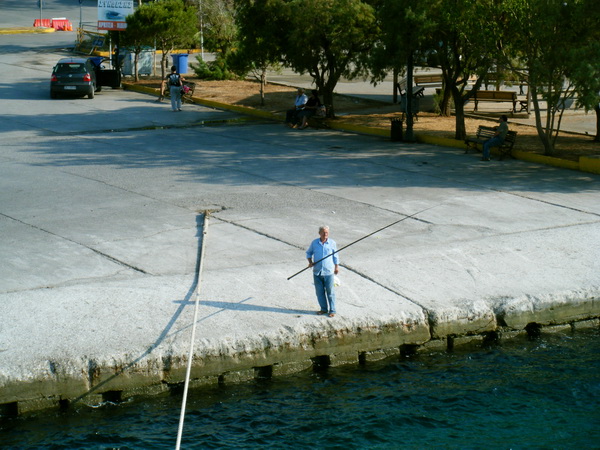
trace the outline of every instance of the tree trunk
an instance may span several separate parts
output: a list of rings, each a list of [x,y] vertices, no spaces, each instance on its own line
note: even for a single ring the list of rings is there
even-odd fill
[[[406,119],[407,123],[406,134],[403,139],[408,142],[414,142],[413,125],[413,112],[414,106],[412,91],[413,93],[413,52],[409,51],[407,62],[407,76],[406,99]]]
[[[323,102],[327,109],[327,118],[335,118],[334,95],[334,90],[338,80],[340,76],[335,76],[330,73],[325,82],[324,78],[320,81],[323,85],[319,87],[319,81],[315,80],[317,84],[317,88],[322,92],[323,96]]]
[[[161,59],[161,80],[164,80],[166,77],[166,73],[168,61],[168,53],[167,51],[163,51]]]
[[[393,103],[396,104],[398,103],[398,77],[399,77],[397,68],[393,68]]]
[[[442,90],[442,96],[443,94],[442,100],[440,106],[440,114],[441,116],[450,117],[451,115],[450,101],[451,97],[451,93],[449,89],[448,90],[445,83],[443,83]]]
[[[549,136],[542,124],[539,101],[537,93],[537,86],[533,85],[529,85],[532,93],[532,100],[534,107],[535,118],[536,128],[541,141],[544,147],[544,155],[552,155],[554,152],[551,136]],[[550,106],[548,106],[548,114],[550,114]]]
[[[466,138],[465,115],[464,114],[464,101],[460,91],[457,87],[453,86],[452,89],[452,97],[454,101],[455,115],[455,139],[458,140],[464,141]]]
[[[594,141],[599,142],[600,142],[600,103],[599,103],[595,105],[596,119],[596,135]]]
[[[134,54],[134,78],[137,83],[139,81],[138,64],[140,52],[136,51]]]
[[[265,92],[267,81],[267,75],[266,68],[263,68],[261,72],[260,79],[260,90],[261,106],[265,106]]]
[[[326,113],[328,118],[335,118],[335,114],[333,102],[333,89],[331,89],[327,87],[323,87],[322,89],[323,97],[323,103],[326,107]]]

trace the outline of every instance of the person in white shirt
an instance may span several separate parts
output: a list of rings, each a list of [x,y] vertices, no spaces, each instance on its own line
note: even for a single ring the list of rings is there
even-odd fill
[[[308,98],[304,92],[304,89],[298,87],[297,94],[295,100],[294,108],[287,111],[286,116],[285,122],[288,127],[293,128],[299,123],[298,113],[303,110],[308,100]]]

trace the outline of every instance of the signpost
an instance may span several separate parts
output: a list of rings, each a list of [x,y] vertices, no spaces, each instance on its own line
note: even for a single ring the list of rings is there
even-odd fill
[[[98,0],[98,30],[111,30],[120,31],[125,30],[127,26],[126,21],[126,17],[130,14],[132,14],[134,9],[134,0]]]

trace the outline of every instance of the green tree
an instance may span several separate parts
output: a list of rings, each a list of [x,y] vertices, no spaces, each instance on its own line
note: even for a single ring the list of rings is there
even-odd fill
[[[528,73],[528,82],[534,109],[537,130],[547,155],[553,155],[562,117],[565,109],[579,92],[579,103],[583,106],[597,108],[599,64],[598,51],[598,9],[596,0],[506,0],[506,9],[510,16],[510,34],[515,36],[511,41],[512,51],[523,61]],[[545,117],[541,116],[545,107]]]
[[[197,15],[194,7],[184,4],[183,0],[160,0],[162,1],[143,3],[127,20],[133,20],[138,30],[142,36],[144,44],[152,46],[158,50],[162,51],[161,62],[161,78],[165,79],[168,62],[168,54],[178,47],[186,47],[192,44],[197,30]]]
[[[278,69],[281,61],[282,47],[282,30],[277,27],[277,23],[274,24],[272,19],[280,2],[272,0],[236,0],[238,28],[238,47],[230,56],[230,64],[241,77],[250,73],[260,82],[260,89],[261,105],[265,105],[265,90],[267,83],[267,70]]]
[[[578,23],[580,28],[585,31],[586,38],[579,45],[572,49],[570,56],[571,67],[567,76],[574,83],[577,100],[577,106],[583,108],[587,111],[594,110],[596,115],[596,134],[594,140],[600,143],[600,12],[596,0],[584,0],[573,13],[574,15],[573,22]]]
[[[407,127],[405,140],[413,140],[413,112],[412,95],[407,94],[412,91],[412,69],[415,61],[419,61],[427,48],[427,44],[431,44],[429,37],[434,30],[435,24],[428,18],[427,14],[429,3],[423,0],[383,0],[378,9],[378,14],[381,30],[380,38],[371,54],[370,65],[374,82],[382,80],[389,70],[393,70],[395,74],[394,80],[397,81],[397,74],[405,72],[403,67],[407,67],[406,89],[407,111]]]
[[[447,104],[449,94],[454,102],[456,123],[455,138],[462,141],[466,136],[464,106],[481,86],[489,69],[502,58],[501,45],[502,18],[495,0],[426,0],[430,2],[428,10],[429,18],[435,22],[435,29],[431,36],[433,41],[431,64],[441,68],[444,82],[445,98],[443,104]],[[470,89],[469,81],[473,75],[477,79]]]
[[[283,32],[282,56],[285,64],[301,74],[307,73],[312,77],[317,88],[323,97],[324,103],[328,105],[328,115],[334,116],[333,92],[340,78],[352,79],[367,75],[367,55],[378,37],[379,32],[374,9],[368,2],[359,0],[280,0],[280,8],[272,24]]]
[[[112,42],[118,42],[120,47],[126,47],[134,51],[134,77],[135,81],[139,81],[138,66],[139,57],[145,46],[152,46],[153,42],[153,36],[150,29],[146,26],[144,22],[140,20],[140,15],[135,13],[126,17],[127,27],[124,31],[110,31],[111,38]]]
[[[236,14],[235,7],[235,0],[187,0],[197,5],[198,12],[198,26],[200,31],[197,35],[202,47],[216,54],[215,61],[205,62],[203,55],[197,56],[198,64],[192,67],[199,78],[220,80],[225,79],[233,79],[237,76],[230,70],[228,60],[233,49],[237,47],[237,27],[235,19]]]
[[[202,0],[201,4],[204,26],[204,37],[206,44],[208,50],[217,53],[218,58],[226,59],[227,56],[237,44],[237,33],[235,2],[234,0]]]
[[[196,34],[202,46],[203,54],[197,57],[198,63],[192,66],[196,75],[200,78],[210,80],[230,80],[238,77],[229,66],[229,60],[232,50],[237,47],[237,27],[235,19],[236,14],[235,7],[235,0],[187,0],[197,5],[198,11],[198,27],[200,31]],[[206,62],[203,57],[205,45],[207,50],[216,54],[215,61]]]

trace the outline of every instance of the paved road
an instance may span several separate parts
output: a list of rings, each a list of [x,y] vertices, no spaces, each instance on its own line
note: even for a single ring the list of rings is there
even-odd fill
[[[75,398],[95,388],[124,390],[138,385],[182,381],[181,365],[187,353],[196,294],[201,300],[197,336],[198,376],[228,374],[238,366],[246,368],[321,354],[357,353],[351,338],[357,336],[364,350],[393,345],[377,331],[391,328],[410,342],[493,330],[504,323],[518,330],[531,320],[546,324],[589,317],[600,287],[600,176],[512,161],[488,164],[456,150],[425,145],[392,143],[386,140],[326,130],[294,131],[275,123],[245,122],[236,114],[189,105],[177,114],[151,96],[106,88],[93,99],[49,99],[48,75],[53,64],[64,52],[49,49],[45,34],[22,46],[16,36],[0,45],[0,79],[5,80],[0,93],[0,318],[0,403],[18,401],[32,409],[35,398]],[[330,224],[332,236],[341,247],[404,216],[431,207],[416,218],[407,220],[340,253],[342,267],[338,318],[318,318],[310,273],[286,279],[305,266],[304,250],[321,224]],[[203,272],[199,290],[196,276],[201,232],[207,231]],[[207,230],[202,228],[203,211],[213,211]],[[33,389],[24,381],[45,380]]]

